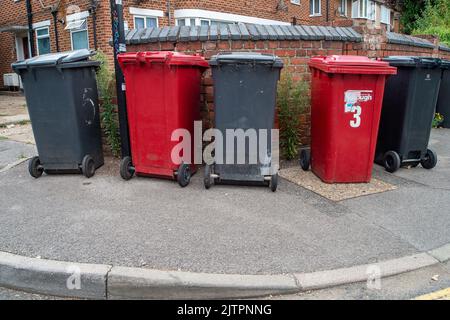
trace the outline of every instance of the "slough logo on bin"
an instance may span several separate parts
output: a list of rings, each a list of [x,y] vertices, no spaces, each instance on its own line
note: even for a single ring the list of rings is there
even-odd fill
[[[361,123],[361,118],[362,112],[361,103],[367,102],[373,99],[373,90],[347,90],[344,97],[345,103],[345,113],[353,113],[353,119],[349,123],[351,128],[356,128],[360,127]]]

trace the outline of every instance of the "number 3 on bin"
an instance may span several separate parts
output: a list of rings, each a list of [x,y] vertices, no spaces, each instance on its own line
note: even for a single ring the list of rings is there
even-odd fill
[[[352,128],[356,128],[360,127],[361,123],[361,115],[362,111],[361,106],[355,105],[353,107],[352,105],[351,112],[353,112],[354,113],[353,118],[355,119],[351,120],[350,121],[350,125]]]

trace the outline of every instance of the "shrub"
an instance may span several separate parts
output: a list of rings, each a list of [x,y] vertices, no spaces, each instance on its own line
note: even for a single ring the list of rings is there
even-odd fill
[[[416,21],[415,26],[416,26],[413,32],[415,34],[426,34],[435,35],[439,36],[441,42],[450,45],[450,0],[438,0],[432,1],[428,0],[424,11],[421,17]]]
[[[299,132],[300,128],[300,115],[310,106],[310,95],[308,83],[303,81],[294,82],[290,74],[284,73],[281,77],[278,87],[277,100],[278,120],[280,131],[280,149],[284,158],[290,160],[296,157],[298,153],[299,141],[300,136]]]
[[[101,116],[101,125],[105,135],[109,147],[112,153],[116,157],[120,155],[120,141],[117,109],[117,105],[113,104],[113,98],[115,95],[115,86],[114,73],[109,68],[107,62],[106,55],[100,51],[95,55],[94,59],[101,62],[101,66],[97,73],[97,84],[101,109],[100,118]]]

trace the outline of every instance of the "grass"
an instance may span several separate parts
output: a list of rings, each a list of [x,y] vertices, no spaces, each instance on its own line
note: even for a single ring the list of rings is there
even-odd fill
[[[0,136],[0,141],[3,140],[8,140],[8,138],[4,136]]]

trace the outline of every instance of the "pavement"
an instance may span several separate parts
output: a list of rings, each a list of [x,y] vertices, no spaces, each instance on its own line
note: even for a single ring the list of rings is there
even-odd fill
[[[334,202],[282,178],[275,194],[266,187],[214,186],[209,190],[203,189],[202,172],[196,174],[187,188],[181,188],[173,181],[139,177],[124,182],[118,175],[118,160],[109,158],[90,180],[80,175],[44,175],[38,179],[30,178],[25,163],[18,163],[18,154],[33,155],[34,146],[0,138],[0,181],[2,188],[0,195],[0,252],[13,254],[5,268],[0,267],[0,286],[14,278],[12,274],[25,266],[40,266],[32,272],[56,268],[64,279],[65,261],[77,264],[99,264],[98,276],[100,287],[88,293],[95,297],[104,296],[105,282],[115,286],[109,297],[137,297],[128,289],[144,287],[137,293],[147,297],[155,297],[154,288],[172,288],[166,292],[169,297],[188,297],[196,291],[191,288],[178,295],[177,286],[198,283],[210,297],[216,284],[223,285],[224,297],[238,297],[239,283],[243,283],[252,293],[242,296],[253,296],[282,290],[286,293],[311,288],[316,284],[328,285],[322,281],[329,278],[329,286],[364,280],[366,269],[372,264],[386,266],[386,276],[436,264],[449,258],[450,222],[450,129],[433,130],[430,146],[437,151],[439,159],[437,167],[431,171],[420,168],[402,169],[393,175],[376,166],[374,170],[374,178],[395,186],[395,190]],[[30,290],[28,276],[21,274],[20,283]],[[330,271],[337,270],[350,277],[343,279]],[[19,257],[27,257],[33,260],[23,260]],[[259,284],[268,284],[264,289]]]

